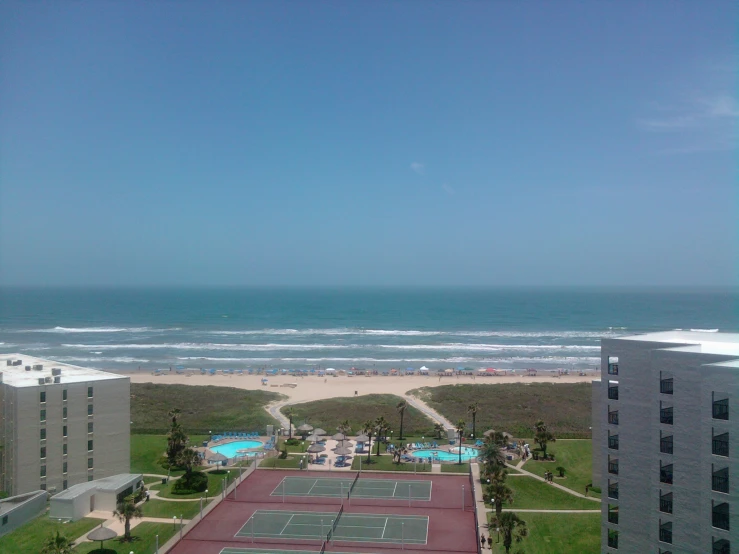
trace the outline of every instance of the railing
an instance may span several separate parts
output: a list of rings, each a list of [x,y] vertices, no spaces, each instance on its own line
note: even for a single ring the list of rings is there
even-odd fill
[[[660,469],[660,481],[661,483],[672,484],[673,482],[673,472],[672,468],[668,469]]]
[[[607,494],[609,498],[618,499],[619,495],[618,485],[616,484],[614,485],[609,485],[608,488]]]
[[[673,425],[673,408],[664,408],[660,410],[660,422],[664,424],[668,424]]]
[[[608,364],[608,374],[613,375],[618,375],[619,373],[619,365],[617,364]]]
[[[660,381],[660,392],[663,394],[668,394],[672,395],[673,393],[673,379],[664,379]]]
[[[713,438],[712,443],[712,454],[728,457],[729,455],[729,441],[722,438]]]
[[[672,530],[670,529],[664,528],[660,528],[659,531],[659,541],[671,544],[672,542]]]
[[[721,512],[714,510],[712,514],[712,523],[713,527],[723,529],[729,531],[729,513]]]
[[[618,435],[612,435],[608,437],[608,448],[611,449],[618,450],[619,448],[619,440]]]
[[[664,438],[660,440],[660,452],[662,453],[673,454],[673,440],[671,435],[669,438]]]
[[[618,425],[619,423],[619,418],[618,411],[613,411],[615,412],[609,412],[608,415],[608,423],[611,424]]]
[[[477,548],[478,554],[482,554],[482,548],[480,540],[480,531],[478,521],[478,509],[476,496],[474,479],[472,469],[472,462],[469,465],[469,484],[472,496],[472,501],[474,509],[475,522],[477,541]]]
[[[608,465],[608,472],[612,474],[616,474],[617,475],[619,471],[619,466],[618,462],[609,462]]]
[[[729,493],[729,479],[728,475],[717,475],[713,474],[712,477],[712,490],[718,492]]]
[[[617,386],[613,387],[608,386],[608,398],[614,400],[618,400],[619,396],[618,388]]]
[[[713,401],[712,414],[713,419],[728,420],[729,418],[729,408],[728,399],[724,399],[726,400]]]
[[[671,514],[673,513],[673,503],[672,499],[668,499],[660,498],[660,506],[659,508],[660,512]]]

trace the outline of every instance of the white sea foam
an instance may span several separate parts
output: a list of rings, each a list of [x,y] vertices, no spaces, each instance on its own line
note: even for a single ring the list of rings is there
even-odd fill
[[[533,331],[529,332],[521,331],[449,331],[427,330],[394,330],[372,329],[335,328],[319,329],[272,329],[268,328],[257,330],[218,330],[205,332],[205,334],[232,336],[274,335],[309,336],[323,335],[328,336],[444,336],[475,337],[501,337],[514,338],[519,337],[542,338],[589,338],[596,339],[623,335],[614,331],[626,328],[612,328],[602,331]]]
[[[81,357],[69,356],[63,357],[55,357],[56,361],[69,363],[84,362],[102,362],[125,363],[148,363],[152,360],[124,356],[120,357],[102,357],[98,356],[94,357]]]
[[[304,358],[294,357],[267,358],[261,357],[239,357],[188,356],[176,358],[181,361],[201,361],[229,363],[262,364],[278,365],[300,363],[307,365],[314,365],[321,362],[332,362],[352,364],[361,362],[372,363],[392,363],[403,364],[412,363],[435,364],[450,364],[469,363],[479,365],[486,365],[504,363],[535,364],[534,363],[596,365],[600,362],[600,358],[594,357],[556,357],[552,356],[536,357],[460,357],[438,358],[385,358],[363,357],[308,357]]]
[[[160,333],[165,332],[180,331],[182,328],[169,328],[159,329],[147,327],[84,327],[82,328],[57,326],[53,328],[15,330],[16,333],[51,333],[55,334],[88,333]]]

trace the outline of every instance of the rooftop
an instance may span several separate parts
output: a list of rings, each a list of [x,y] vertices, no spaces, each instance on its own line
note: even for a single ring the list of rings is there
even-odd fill
[[[670,348],[679,351],[722,355],[739,357],[739,333],[724,333],[709,331],[695,331],[676,330],[621,337],[612,340],[622,340],[664,343],[674,343],[676,347]]]
[[[118,492],[137,482],[143,478],[142,474],[121,474],[83,483],[72,486],[65,490],[53,496],[53,499],[60,500],[73,499],[90,490]]]
[[[59,374],[61,384],[97,381],[115,379],[127,379],[128,377],[116,374],[35,357],[21,354],[0,354],[0,372],[2,376],[2,382],[13,387],[24,387],[39,386],[39,378],[49,377],[51,382],[46,384],[54,384],[52,369],[57,369],[61,370]],[[8,365],[8,361],[18,361],[22,363],[18,365]],[[41,365],[43,369],[33,369]],[[25,367],[32,368],[27,371]]]

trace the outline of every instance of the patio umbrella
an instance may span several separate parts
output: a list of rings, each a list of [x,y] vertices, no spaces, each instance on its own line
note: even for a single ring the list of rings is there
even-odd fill
[[[360,434],[354,439],[358,442],[367,442],[370,440],[368,436],[365,434]]]
[[[344,446],[340,446],[334,450],[335,453],[339,455],[348,455],[352,453],[352,450],[349,448]]]
[[[220,453],[213,453],[207,457],[208,461],[213,461],[220,462],[224,461],[228,459],[226,456]]]
[[[307,452],[312,453],[318,453],[323,452],[327,449],[325,447],[317,444],[312,444],[312,445],[308,447]]]
[[[322,435],[327,435],[327,433],[324,429],[318,428],[317,428],[313,430],[313,434],[315,435],[324,436]]]
[[[306,423],[297,428],[298,431],[307,432],[311,431],[314,429],[313,426],[310,425]]]
[[[100,549],[102,552],[103,546],[103,541],[112,539],[117,537],[117,533],[111,529],[104,527],[101,523],[101,526],[97,528],[88,534],[87,537],[90,541],[100,541]]]
[[[341,441],[346,440],[347,436],[343,433],[337,433],[330,437],[334,440]]]
[[[485,436],[491,436],[497,432],[493,429],[489,429],[482,434]]]
[[[306,437],[305,441],[306,440],[313,443],[317,442],[322,439],[314,433]]]

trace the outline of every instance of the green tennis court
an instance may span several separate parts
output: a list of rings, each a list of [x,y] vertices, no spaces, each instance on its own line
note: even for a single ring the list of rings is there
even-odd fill
[[[432,481],[409,480],[405,481],[397,480],[362,478],[358,479],[294,477],[285,477],[272,492],[271,496],[331,497],[339,498],[348,496],[356,498],[373,499],[393,499],[406,500],[429,501],[431,497]]]
[[[244,549],[242,548],[234,548],[228,547],[221,550],[220,554],[318,554],[317,550],[310,551],[298,550],[289,550],[249,548]],[[349,553],[333,552],[330,554],[358,554],[356,553]]]
[[[325,539],[329,532],[333,529],[332,540],[341,541],[407,544],[427,544],[428,516],[408,516],[337,512],[310,512],[274,510],[257,510],[237,533],[236,537],[246,537],[280,539],[314,539],[317,543]]]

